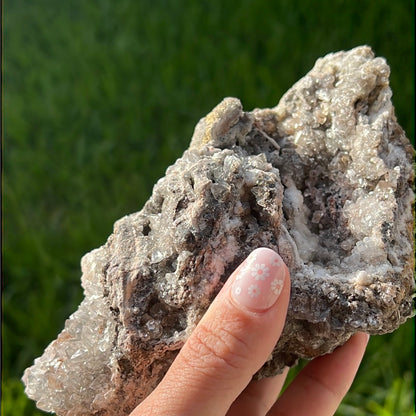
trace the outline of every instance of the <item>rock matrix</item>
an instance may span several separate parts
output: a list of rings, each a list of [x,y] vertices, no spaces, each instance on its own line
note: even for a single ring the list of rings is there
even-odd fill
[[[265,246],[279,252],[290,268],[292,281],[291,298],[285,329],[270,358],[254,377],[273,376],[302,358],[311,358],[331,351],[358,331],[376,334],[391,332],[413,315],[412,305],[414,260],[413,253],[413,150],[394,114],[389,83],[389,68],[384,59],[375,56],[369,47],[363,46],[349,51],[330,54],[318,60],[312,70],[286,93],[276,107],[245,112],[237,98],[226,98],[197,124],[189,148],[155,185],[152,195],[141,211],[124,217],[115,223],[114,231],[104,246],[85,255],[82,260],[82,282],[85,298],[57,338],[23,375],[27,395],[35,400],[39,408],[61,415],[126,415],[155,388],[191,332],[232,271],[255,248]]]

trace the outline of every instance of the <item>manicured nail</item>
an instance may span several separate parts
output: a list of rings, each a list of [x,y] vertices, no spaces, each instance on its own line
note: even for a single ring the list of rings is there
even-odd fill
[[[277,300],[283,288],[285,276],[284,263],[280,256],[272,250],[267,248],[259,248],[252,252],[243,263],[236,273],[231,291],[233,299],[238,303],[249,309],[260,311],[270,308]]]

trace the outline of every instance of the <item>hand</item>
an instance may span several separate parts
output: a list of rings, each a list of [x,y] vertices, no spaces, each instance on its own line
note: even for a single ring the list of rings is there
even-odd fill
[[[282,332],[289,302],[290,282],[289,272],[279,255],[269,249],[261,248],[253,251],[228,280],[183,347],[159,386],[129,415],[186,416],[260,415],[277,416],[324,416],[333,415],[353,381],[368,341],[368,335],[360,333],[354,335],[347,343],[330,354],[312,360],[299,374],[276,402],[289,369],[274,377],[252,382],[252,376],[267,360]]]

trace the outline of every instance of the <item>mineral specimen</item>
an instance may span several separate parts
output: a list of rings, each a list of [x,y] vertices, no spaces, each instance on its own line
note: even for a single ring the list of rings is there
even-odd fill
[[[318,60],[313,69],[284,95],[277,107],[244,112],[238,99],[226,98],[197,124],[190,147],[156,184],[151,197],[142,210],[118,220],[106,245],[87,254],[82,261],[84,299],[78,309],[66,322],[65,329],[25,373],[23,378],[28,396],[36,400],[39,408],[62,415],[126,415],[155,388],[189,335],[234,268],[254,249],[260,246],[270,247],[281,254],[291,271],[292,285],[291,300],[284,332],[271,357],[254,377],[270,376],[295,363],[299,357],[310,358],[332,351],[357,331],[380,334],[392,331],[412,315],[413,274],[412,147],[396,120],[388,80],[390,69],[383,58],[375,58],[369,47],[359,47],[350,51],[331,54]]]

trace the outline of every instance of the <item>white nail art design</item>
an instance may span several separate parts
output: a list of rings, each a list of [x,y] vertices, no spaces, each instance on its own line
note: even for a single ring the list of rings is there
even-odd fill
[[[279,266],[281,264],[281,260],[279,258],[275,258],[272,262],[272,266],[275,267]]]
[[[275,279],[271,282],[271,289],[275,295],[279,295],[283,287],[283,280]]]
[[[255,277],[255,280],[265,280],[265,278],[269,277],[269,268],[264,264],[256,264],[252,267],[251,272],[252,276]]]
[[[252,284],[248,289],[248,293],[252,298],[257,297],[259,296],[261,291],[260,290],[259,286],[255,284]]]
[[[255,310],[264,310],[272,306],[276,301],[282,291],[284,284],[284,275],[283,262],[278,255],[269,249],[261,248],[250,254],[250,255],[240,267],[235,278],[233,285],[232,294],[237,302]]]

